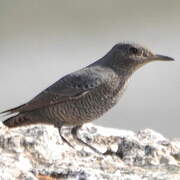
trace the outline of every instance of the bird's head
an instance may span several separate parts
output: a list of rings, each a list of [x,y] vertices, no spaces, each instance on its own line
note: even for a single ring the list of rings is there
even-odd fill
[[[142,66],[150,62],[157,61],[173,61],[174,59],[170,57],[162,55],[152,53],[151,51],[146,48],[141,46],[137,44],[123,43],[119,43],[115,45],[108,54],[111,56],[112,62],[111,62],[114,68],[118,70],[125,70],[133,72],[138,69]]]

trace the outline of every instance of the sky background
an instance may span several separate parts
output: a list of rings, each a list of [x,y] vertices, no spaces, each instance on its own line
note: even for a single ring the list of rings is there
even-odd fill
[[[135,131],[146,128],[151,128],[163,134],[167,137],[180,137],[180,70],[180,9],[180,0],[153,0],[149,1],[143,0],[97,0],[34,0],[29,1],[25,0],[0,0],[0,111],[17,106],[28,101],[44,89],[66,74],[83,67],[102,57],[116,42],[135,42],[144,45],[149,48],[155,53],[160,54],[167,55],[176,59],[176,62],[155,62],[147,65],[135,73],[130,82],[128,89],[118,104],[106,114],[95,122],[100,125],[122,129],[135,130]],[[1,121],[5,118],[0,117]]]

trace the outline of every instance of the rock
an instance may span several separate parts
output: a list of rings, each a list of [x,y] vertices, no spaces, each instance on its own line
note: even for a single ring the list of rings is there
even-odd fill
[[[79,136],[84,140],[103,152],[108,151],[108,155],[101,155],[97,154],[86,147],[77,144],[68,133],[68,128],[64,129],[64,136],[75,146],[77,150],[73,149],[62,142],[61,138],[59,137],[57,129],[52,126],[39,125],[13,129],[8,129],[0,122],[0,151],[1,155],[0,160],[0,180],[60,180],[64,179],[73,180],[97,180],[101,179],[126,180],[180,180],[180,140],[176,139],[171,141],[167,139],[160,134],[152,130],[148,129],[142,130],[136,133],[130,131],[105,128],[89,124],[85,125],[79,132]]]

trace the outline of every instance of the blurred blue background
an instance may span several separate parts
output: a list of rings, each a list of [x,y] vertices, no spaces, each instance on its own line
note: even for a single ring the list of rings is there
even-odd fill
[[[167,55],[176,59],[176,62],[157,62],[149,64],[134,74],[127,90],[120,102],[110,111],[104,116],[95,122],[96,124],[123,129],[139,130],[145,128],[151,128],[160,132],[169,137],[177,137],[180,135],[179,131],[180,121],[180,58],[180,1],[178,0],[153,0],[149,1],[139,0],[128,0],[124,1],[118,0],[93,0],[89,1],[81,0],[33,0],[29,1],[23,0],[0,0],[0,89],[0,111],[19,105],[29,100],[34,96],[64,75],[85,66],[103,56],[115,43],[125,41],[139,43],[148,47],[155,53]],[[1,120],[5,119],[1,116]]]

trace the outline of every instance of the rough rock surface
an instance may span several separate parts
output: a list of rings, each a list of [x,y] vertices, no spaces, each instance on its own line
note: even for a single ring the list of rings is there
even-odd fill
[[[165,138],[161,134],[149,129],[142,130],[136,133],[129,131],[104,128],[90,124],[84,126],[79,132],[79,136],[85,141],[91,144],[103,152],[109,149],[110,153],[105,156],[94,153],[87,147],[83,147],[72,140],[72,136],[68,136],[68,129],[64,129],[64,136],[73,144],[74,144],[77,150],[75,150],[62,142],[57,130],[51,126],[32,126],[14,129],[8,129],[0,123],[0,151],[1,155],[0,160],[0,180],[61,180],[65,179],[88,180],[111,179],[116,180],[176,180],[180,180],[180,140],[176,139],[171,141]]]

